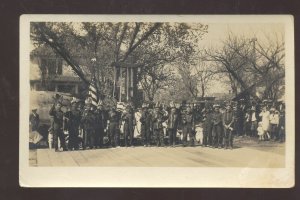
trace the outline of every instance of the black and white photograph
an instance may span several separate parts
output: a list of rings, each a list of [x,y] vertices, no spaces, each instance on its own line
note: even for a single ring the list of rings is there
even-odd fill
[[[20,21],[20,185],[26,187],[228,187],[259,187],[266,188],[277,187],[285,188],[294,186],[295,152],[294,58],[294,32],[293,17],[286,15],[228,15],[45,15],[22,15]]]

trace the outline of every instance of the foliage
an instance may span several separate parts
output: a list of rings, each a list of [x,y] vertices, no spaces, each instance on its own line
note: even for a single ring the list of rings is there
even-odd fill
[[[148,99],[153,100],[156,91],[168,85],[172,79],[172,72],[167,70],[167,66],[178,62],[188,62],[190,56],[194,54],[197,43],[207,31],[208,25],[198,24],[172,23],[94,23],[87,22],[77,23],[31,22],[31,38],[35,45],[46,45],[50,47],[68,63],[76,74],[88,85],[92,77],[96,80],[98,89],[103,95],[111,95],[113,76],[113,66],[124,67],[135,67],[139,68],[138,80],[148,96]]]

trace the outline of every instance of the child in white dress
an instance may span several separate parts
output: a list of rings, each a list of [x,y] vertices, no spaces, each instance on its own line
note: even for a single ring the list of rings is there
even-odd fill
[[[264,137],[264,131],[262,126],[262,122],[259,122],[258,124],[257,133],[258,131],[259,141],[263,141],[264,140],[263,135]]]

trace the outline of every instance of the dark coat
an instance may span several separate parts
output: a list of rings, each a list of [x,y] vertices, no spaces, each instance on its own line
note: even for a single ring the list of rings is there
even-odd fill
[[[36,114],[31,113],[29,117],[30,123],[31,123],[31,127],[32,131],[36,131],[38,129],[40,120],[39,117],[39,116],[36,112]]]
[[[50,109],[49,114],[49,115],[53,117],[53,129],[54,131],[59,130],[63,128],[63,118],[64,114],[61,110],[57,111],[54,106]]]
[[[85,130],[95,129],[96,117],[94,112],[90,110],[85,110],[87,111],[84,111],[81,121],[81,123],[82,123]]]
[[[158,130],[163,128],[162,123],[166,120],[161,112],[157,112],[155,110],[152,116],[152,124],[153,130]]]
[[[178,115],[177,113],[172,114],[171,112],[168,117],[168,121],[167,126],[168,129],[177,129],[178,125],[178,118],[179,120]]]
[[[98,129],[104,129],[107,125],[108,115],[107,117],[107,112],[106,112],[102,110],[96,110],[95,115],[95,128]]]
[[[222,122],[223,122],[223,126],[231,126],[229,127],[234,128],[233,124],[234,122],[234,115],[233,111],[229,111],[227,110],[223,113]]]
[[[184,112],[181,117],[182,122],[182,126],[184,127],[188,127],[193,129],[194,131],[195,129],[195,118],[193,113],[192,112],[190,113]]]
[[[76,111],[78,110],[74,111],[69,111],[64,114],[66,121],[65,126],[66,124],[65,129],[70,130],[78,130],[79,126],[81,122],[81,115],[80,111]]]
[[[126,123],[124,124],[125,128],[130,127],[128,128],[133,128],[134,125],[135,127],[136,123],[135,117],[133,112],[127,112],[122,115],[122,120]]]
[[[148,111],[143,110],[141,114],[140,121],[142,126],[151,127],[151,121],[152,117],[150,112]]]

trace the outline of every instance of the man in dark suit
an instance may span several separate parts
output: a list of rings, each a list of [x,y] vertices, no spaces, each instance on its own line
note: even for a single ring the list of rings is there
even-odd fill
[[[223,137],[222,132],[223,128],[222,119],[222,114],[219,109],[221,107],[217,104],[215,105],[214,106],[214,112],[212,114],[212,132],[213,144],[212,144],[214,148],[221,148],[222,146],[222,141]]]
[[[168,121],[167,126],[169,134],[169,146],[175,147],[176,140],[176,136],[178,123],[178,116],[177,111],[175,107],[175,106],[172,105],[171,110],[171,112],[168,117]]]
[[[102,102],[99,102],[97,106],[97,109],[95,113],[95,121],[96,119],[95,128],[95,142],[96,148],[102,148],[103,146],[104,129],[106,128],[107,124],[107,114],[105,110],[104,109]]]
[[[79,133],[79,127],[81,120],[81,116],[80,112],[77,107],[77,103],[76,102],[72,102],[71,106],[71,110],[66,112],[64,116],[65,116],[66,121],[66,125],[65,129],[68,130],[69,134],[69,138],[68,147],[69,150],[74,150],[72,149],[78,150],[79,148],[79,143],[78,139]]]
[[[194,146],[194,140],[195,124],[195,120],[193,112],[190,106],[188,106],[187,105],[186,110],[183,114],[182,118],[183,138],[183,145],[184,147],[187,146],[187,137],[189,134],[190,144],[192,146]]]
[[[95,125],[96,119],[94,111],[94,106],[90,104],[88,104],[84,112],[81,120],[81,124],[83,124],[84,130],[83,145],[83,149],[85,149],[87,147],[91,148],[89,149],[95,148]]]
[[[150,113],[146,104],[143,104],[142,107],[142,111],[140,120],[141,124],[141,130],[142,140],[142,144],[145,146],[150,146],[151,140],[151,121],[151,113]]]
[[[120,113],[116,111],[115,107],[114,107],[109,111],[108,120],[108,129],[110,145],[112,147],[117,147],[119,146],[120,130]]]
[[[65,137],[63,131],[63,118],[64,114],[61,109],[62,105],[63,104],[59,101],[56,101],[56,102],[52,107],[49,112],[49,115],[53,117],[53,124],[54,142],[55,151],[59,151],[58,142],[58,138],[59,138],[61,146],[63,149],[63,151],[67,151],[67,149],[65,143]]]
[[[153,132],[156,142],[157,147],[162,146],[162,147],[165,146],[164,141],[163,127],[162,124],[165,120],[164,121],[164,117],[160,109],[161,109],[158,103],[157,105],[156,103],[155,108],[152,117],[152,126]]]
[[[133,143],[134,129],[135,125],[136,127],[136,122],[134,114],[132,109],[130,105],[127,105],[126,108],[125,112],[122,115],[122,119],[124,122],[124,136],[125,147],[129,146],[133,147]],[[129,137],[129,142],[128,140]]]
[[[229,103],[226,105],[226,109],[224,113],[223,114],[223,120],[224,136],[225,140],[224,144],[224,148],[227,149],[230,147],[231,150],[233,147],[233,138],[234,120],[235,120],[233,111],[232,110],[231,105]]]

